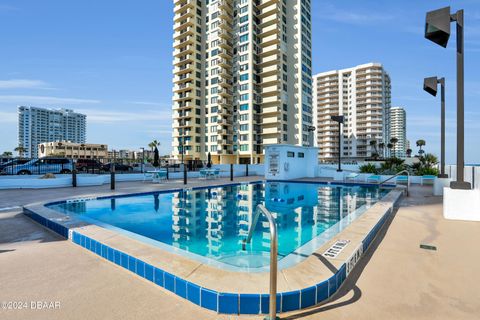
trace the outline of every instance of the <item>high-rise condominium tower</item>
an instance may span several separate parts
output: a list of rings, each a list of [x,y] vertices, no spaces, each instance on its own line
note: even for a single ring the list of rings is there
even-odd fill
[[[75,143],[86,143],[86,115],[77,113],[72,110],[66,109],[57,109],[59,110],[32,107],[18,106],[18,139],[19,145],[25,149],[23,156],[30,158],[36,158],[38,155],[38,145],[41,143],[59,141],[67,141]]]
[[[403,108],[399,107],[392,107],[390,110],[389,122],[390,130],[390,139],[394,138],[398,139],[391,151],[391,155],[396,157],[403,158],[406,156],[406,150],[408,149],[406,135],[406,112]]]
[[[181,159],[182,150],[185,161],[206,160],[210,151],[213,163],[254,163],[263,162],[263,145],[285,143],[299,145],[309,145],[309,129],[312,120],[311,95],[311,31],[310,0],[174,0],[174,37],[173,154]]]
[[[380,63],[370,63],[346,69],[325,72],[314,76],[314,116],[317,121],[316,139],[319,149],[319,161],[336,161],[340,150],[342,157],[351,160],[360,160],[371,156],[375,153],[381,154],[385,151],[378,147],[382,143],[387,145],[389,137],[388,114],[391,104],[391,85],[389,76]],[[338,143],[338,123],[331,120],[331,115],[344,115],[343,133],[341,147]]]

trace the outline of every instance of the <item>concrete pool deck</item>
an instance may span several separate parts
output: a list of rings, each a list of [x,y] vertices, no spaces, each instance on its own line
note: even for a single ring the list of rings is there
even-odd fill
[[[479,277],[473,270],[480,261],[480,254],[471,243],[479,241],[480,224],[443,220],[441,213],[441,197],[425,197],[432,189],[414,186],[409,198],[404,199],[385,237],[378,247],[378,237],[331,302],[322,306],[289,314],[282,314],[282,317],[301,318],[341,319],[345,318],[370,319],[439,318],[474,319],[480,310],[477,297]],[[151,318],[160,316],[170,319],[216,319],[237,318],[217,314],[200,308],[94,255],[77,246],[54,235],[18,213],[12,211],[0,213],[0,282],[2,286],[0,301],[25,300],[61,301],[61,309],[49,311],[0,311],[0,318],[50,318],[80,318],[103,319],[124,317]],[[74,197],[71,187],[66,190],[48,190],[52,199],[58,199],[62,192]],[[438,245],[438,251],[426,251],[418,248],[420,243]],[[118,184],[118,193],[122,188],[138,190],[141,185]],[[9,198],[10,203],[24,204],[18,195],[11,194]],[[45,199],[31,196],[31,202]]]

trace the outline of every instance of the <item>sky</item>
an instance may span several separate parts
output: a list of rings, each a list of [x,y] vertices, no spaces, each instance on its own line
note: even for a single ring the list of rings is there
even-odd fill
[[[167,0],[101,0],[66,1],[62,0],[0,0],[0,153],[13,150],[18,144],[17,129],[17,105],[24,105],[54,108],[69,108],[87,114],[87,142],[107,144],[113,149],[139,149],[155,139],[161,142],[160,151],[165,154],[171,151],[173,1]],[[466,150],[465,159],[467,163],[480,163],[480,85],[480,0],[405,0],[401,1],[355,0],[312,0],[312,52],[313,74],[317,73],[372,62],[382,63],[392,79],[392,106],[403,106],[407,112],[407,136],[416,152],[415,140],[426,139],[426,151],[438,154],[440,149],[440,100],[423,91],[423,78],[429,76],[445,76],[447,88],[447,163],[455,162],[456,117],[455,36],[453,31],[447,50],[423,38],[425,15],[427,11],[451,5],[453,10],[465,9],[465,128]]]

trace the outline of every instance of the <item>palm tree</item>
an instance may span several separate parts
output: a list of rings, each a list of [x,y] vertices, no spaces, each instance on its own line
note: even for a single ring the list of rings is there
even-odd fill
[[[2,157],[6,157],[8,158],[12,157],[13,153],[9,151],[5,151],[4,153],[3,151]]]
[[[369,143],[372,148],[373,146],[374,152],[372,152],[372,157],[374,157],[375,158],[378,157],[377,145],[377,141],[375,140],[371,140]],[[376,156],[375,157],[373,156],[375,153]]]
[[[412,148],[411,150],[410,148],[406,150],[406,154],[408,158],[409,157],[410,159],[412,152]]]
[[[426,141],[422,139],[416,141],[416,144],[419,148],[419,155],[421,156],[424,152],[424,150],[422,150],[422,147],[426,145]]]
[[[426,153],[424,157],[422,157],[422,162],[428,167],[432,167],[437,164],[438,164],[438,159],[434,154],[428,153],[427,155]]]
[[[383,159],[384,155],[385,142],[384,144],[384,142],[380,142],[378,145],[381,151],[382,157]]]
[[[396,157],[396,143],[398,142],[398,138],[394,137],[393,136],[390,140],[390,142],[393,146],[393,157]]]
[[[391,149],[393,148],[393,144],[391,143],[389,143],[388,142],[387,147],[389,150],[389,154],[391,157]]]
[[[156,141],[158,140],[154,140],[148,144],[148,147],[150,147],[152,152],[154,151],[155,147],[156,147],[160,146],[160,142]]]
[[[86,159],[86,146],[85,148],[86,145],[82,143],[80,146],[81,146],[82,149],[83,147],[84,153],[84,159]],[[80,150],[79,152],[79,157],[80,155]]]
[[[21,145],[20,145],[13,150],[17,152],[18,152],[20,157],[21,158],[22,158],[24,153],[26,152],[26,148],[25,148]]]

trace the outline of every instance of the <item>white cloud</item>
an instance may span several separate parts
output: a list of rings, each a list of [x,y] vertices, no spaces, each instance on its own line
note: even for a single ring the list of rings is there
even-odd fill
[[[90,123],[105,123],[128,122],[157,121],[171,121],[171,112],[164,111],[162,112],[149,110],[145,110],[137,112],[130,112],[110,111],[106,110],[104,111],[88,109],[74,109],[78,112],[83,113],[87,115],[87,121]]]
[[[163,107],[165,106],[158,102],[141,101],[140,101],[134,101],[130,102],[130,103],[138,105],[152,106],[156,106]]]
[[[12,79],[8,80],[0,80],[0,89],[51,89],[51,87],[45,82],[40,80],[20,79]]]
[[[371,12],[353,12],[340,9],[330,4],[327,4],[317,10],[313,13],[322,12],[315,17],[315,18],[334,21],[344,23],[360,25],[371,24],[375,24],[381,22],[385,22],[393,20],[395,18],[393,15],[381,13]]]
[[[14,104],[18,105],[27,104],[97,104],[102,101],[89,99],[69,98],[60,97],[42,96],[15,95],[0,95],[0,102]]]

